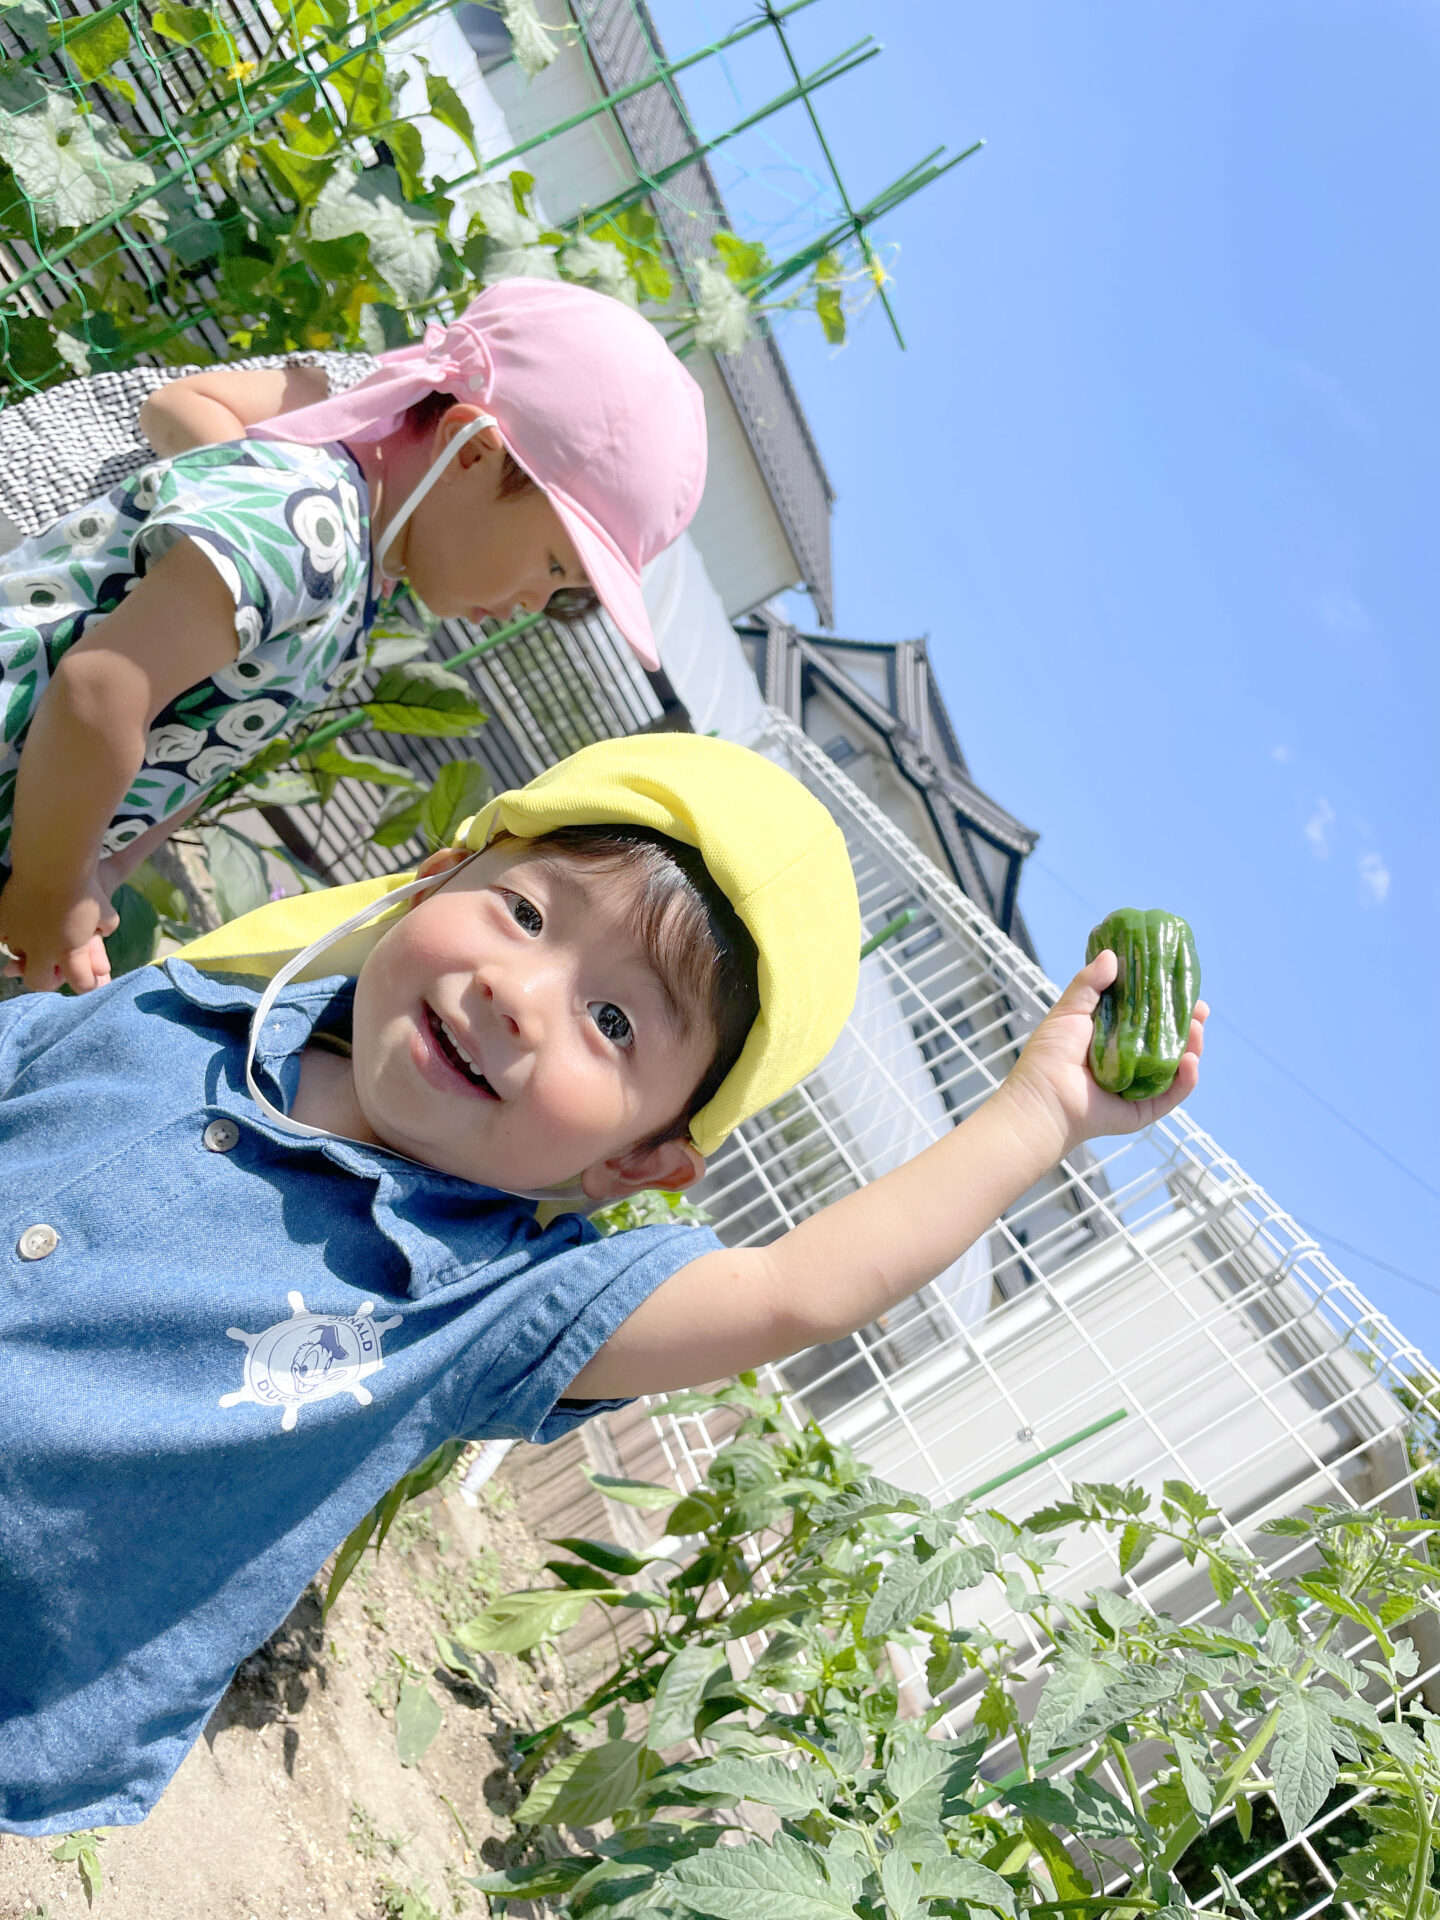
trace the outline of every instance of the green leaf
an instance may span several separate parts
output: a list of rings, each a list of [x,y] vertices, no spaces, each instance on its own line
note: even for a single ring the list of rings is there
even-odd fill
[[[764,1756],[723,1758],[686,1769],[682,1779],[686,1789],[731,1805],[746,1800],[769,1807],[793,1817],[820,1810],[824,1803],[815,1783],[815,1772],[808,1766],[791,1766],[774,1754]]]
[[[403,845],[419,834],[425,794],[402,789],[390,797],[383,806],[370,836],[373,843],[384,848]]]
[[[1194,1741],[1179,1733],[1172,1733],[1171,1740],[1176,1756],[1181,1781],[1191,1808],[1202,1821],[1208,1821],[1213,1810],[1213,1793],[1204,1771],[1204,1757]]]
[[[1064,1643],[1054,1654],[1054,1669],[1043,1690],[1032,1717],[1030,1753],[1032,1764],[1039,1766],[1059,1745],[1066,1744],[1065,1735],[1084,1709],[1101,1700],[1119,1676],[1113,1667],[1093,1657],[1081,1647]]]
[[[1136,1627],[1151,1617],[1147,1610],[1129,1597],[1103,1587],[1091,1595],[1097,1612],[1115,1635]]]
[[[442,74],[432,73],[427,66],[425,70],[426,95],[430,113],[438,120],[460,136],[474,157],[478,160],[473,123],[469,112],[450,80]]]
[[[1153,1527],[1130,1521],[1122,1530],[1118,1555],[1119,1571],[1127,1575],[1143,1558],[1153,1541],[1156,1532]]]
[[[69,95],[47,90],[40,104],[18,113],[0,111],[0,157],[9,163],[44,232],[87,226],[128,201],[137,192],[155,182],[152,168],[133,158],[117,132],[102,121],[80,111]],[[163,210],[154,202],[145,202],[139,212],[161,233],[165,230]]]
[[[210,875],[223,921],[230,922],[268,902],[270,887],[263,856],[253,842],[233,829],[216,825],[203,830],[202,836]]]
[[[559,1537],[551,1540],[550,1544],[563,1548],[578,1558],[607,1572],[619,1575],[634,1575],[643,1571],[655,1556],[636,1554],[611,1542],[599,1541],[578,1537]]]
[[[922,1891],[926,1897],[961,1901],[990,1908],[1014,1920],[1016,1907],[1014,1891],[999,1874],[973,1860],[953,1856],[943,1861],[928,1855],[920,1863],[920,1882]]]
[[[960,1546],[938,1554],[922,1564],[912,1553],[898,1556],[885,1571],[865,1614],[864,1631],[868,1636],[882,1634],[909,1623],[949,1597],[954,1592],[977,1585],[994,1566],[994,1555],[988,1547]]]
[[[398,1757],[402,1767],[413,1767],[421,1759],[443,1724],[443,1712],[426,1685],[402,1680],[399,1690],[395,1713],[395,1726]]]
[[[93,1907],[103,1888],[103,1872],[99,1855],[92,1845],[81,1850],[77,1858],[77,1868],[88,1907]]]
[[[412,121],[394,121],[385,128],[385,137],[396,166],[401,192],[407,202],[416,202],[425,192],[424,168],[425,156],[423,140],[419,127]],[[375,261],[373,246],[370,257]]]
[[[509,1895],[518,1900],[537,1900],[554,1898],[568,1892],[595,1864],[593,1856],[580,1856],[510,1868],[481,1876],[460,1876],[469,1885],[489,1895]]]
[[[1277,1728],[1270,1755],[1275,1798],[1287,1838],[1293,1839],[1317,1812],[1337,1780],[1338,1768],[1333,1748],[1331,1720],[1324,1694],[1316,1689],[1289,1687],[1281,1698]]]
[[[667,1524],[670,1533],[680,1536],[707,1532],[718,1520],[722,1511],[721,1503],[713,1496],[702,1493],[692,1493],[681,1500],[669,1516]]]
[[[577,1590],[586,1589],[607,1594],[612,1592],[612,1581],[607,1575],[594,1568],[571,1561],[547,1560],[544,1564],[545,1570],[554,1574],[565,1586]]]
[[[582,1465],[582,1472],[592,1487],[607,1498],[647,1511],[656,1511],[676,1505],[679,1497],[675,1489],[651,1483],[608,1475],[599,1472],[587,1465]]]
[[[601,1746],[564,1757],[535,1784],[514,1815],[517,1824],[589,1826],[608,1817],[632,1801],[647,1771],[650,1757],[640,1743],[615,1738]]]
[[[296,756],[298,763],[307,769],[339,778],[350,778],[378,785],[402,788],[414,794],[422,793],[425,785],[411,770],[396,763],[361,754],[354,754],[336,742],[332,741],[312,751],[303,751]]]
[[[892,1850],[883,1857],[881,1864],[881,1886],[885,1901],[885,1911],[890,1920],[923,1920],[928,1908],[922,1897],[920,1880],[915,1869],[901,1852]]]
[[[460,827],[476,813],[491,797],[493,789],[489,774],[483,766],[472,760],[458,758],[448,762],[439,769],[421,807],[420,824],[427,841],[433,849],[452,845]]]
[[[846,1889],[832,1885],[826,1872],[824,1855],[813,1846],[782,1833],[763,1843],[715,1848],[679,1864],[669,1876],[695,1912],[719,1920],[854,1920],[854,1907]]]
[[[120,887],[112,897],[112,904],[120,915],[119,927],[103,940],[113,976],[117,977],[147,964],[154,956],[160,932],[159,916],[148,900],[129,884]]]
[[[421,660],[399,664],[383,672],[363,707],[373,726],[381,731],[428,736],[462,735],[473,731],[488,718],[475,700],[469,682],[435,662]]]
[[[1074,1864],[1065,1847],[1049,1826],[1033,1816],[1025,1816],[1022,1821],[1024,1833],[1041,1857],[1054,1884],[1056,1893],[1062,1900],[1071,1898],[1086,1899],[1095,1891],[1090,1881]]]
[[[457,1630],[454,1637],[461,1645],[480,1651],[522,1652],[568,1630],[577,1622],[594,1595],[587,1591],[577,1592],[559,1587],[513,1593],[491,1604]]]
[[[723,1669],[728,1672],[728,1663],[724,1646],[692,1644],[679,1649],[666,1667],[655,1693],[647,1735],[647,1745],[655,1752],[691,1737],[696,1713],[709,1680]]]
[[[976,1769],[987,1744],[984,1738],[966,1743],[931,1739],[917,1722],[907,1722],[896,1728],[889,1741],[883,1779],[884,1789],[895,1799],[895,1814],[912,1825],[934,1828],[960,1810],[963,1795],[974,1779]]]
[[[340,1547],[325,1595],[324,1612],[327,1616],[362,1555],[373,1533],[378,1516],[378,1508],[370,1511],[350,1533]]]
[[[441,268],[433,218],[405,202],[395,170],[381,166],[358,175],[342,167],[335,170],[320,189],[310,213],[311,237],[322,242],[358,234],[365,238],[373,267],[405,306],[421,302],[432,292]]]
[[[95,82],[131,50],[131,36],[123,16],[112,15],[91,24],[73,20],[51,21],[50,33],[87,83]]]
[[[822,283],[817,278],[815,296],[815,310],[828,344],[837,346],[845,344],[847,333],[847,326],[840,287]]]
[[[210,7],[192,4],[184,0],[163,0],[150,16],[150,24],[158,33],[184,46],[195,46],[221,33]]]
[[[712,235],[712,245],[721,258],[727,276],[736,284],[743,287],[762,276],[770,266],[769,256],[763,244],[743,240],[732,232],[722,230]]]
[[[439,1661],[446,1669],[487,1690],[493,1685],[493,1677],[486,1674],[474,1655],[448,1636],[436,1631],[433,1635]]]

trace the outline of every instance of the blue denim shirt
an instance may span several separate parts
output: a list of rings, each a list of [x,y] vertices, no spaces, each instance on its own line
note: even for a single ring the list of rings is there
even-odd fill
[[[196,1738],[238,1663],[278,1626],[321,1563],[389,1487],[448,1436],[554,1439],[612,1401],[556,1407],[571,1380],[618,1326],[665,1278],[720,1244],[705,1229],[650,1227],[604,1239],[575,1215],[539,1227],[533,1205],[343,1140],[292,1138],[266,1121],[244,1086],[244,1056],[254,988],[171,960],[77,999],[35,994],[0,1005],[0,1831],[36,1834],[142,1819]],[[257,1077],[276,1106],[289,1108],[310,1031],[345,1016],[354,982],[333,978],[288,988],[265,1027]]]

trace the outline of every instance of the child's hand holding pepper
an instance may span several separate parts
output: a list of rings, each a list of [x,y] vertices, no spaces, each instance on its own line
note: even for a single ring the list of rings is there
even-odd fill
[[[959,1126],[909,1162],[818,1212],[768,1246],[712,1252],[679,1271],[638,1308],[576,1378],[569,1393],[578,1399],[658,1392],[713,1380],[841,1337],[879,1317],[941,1273],[1062,1158],[1091,1136],[1135,1131],[1172,1111],[1197,1085],[1207,1007],[1198,1003],[1176,1079],[1162,1097],[1130,1103],[1099,1088],[1087,1067],[1094,1013],[1118,963],[1107,949],[1076,975],[1032,1035],[1007,1079]]]

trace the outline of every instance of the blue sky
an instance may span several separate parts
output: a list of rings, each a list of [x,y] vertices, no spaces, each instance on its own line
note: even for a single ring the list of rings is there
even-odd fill
[[[784,348],[839,496],[834,519],[838,632],[862,636],[925,635],[975,777],[1042,837],[1021,901],[1046,969],[1067,976],[1098,913],[1120,904],[1167,906],[1193,921],[1215,1018],[1195,1117],[1292,1212],[1330,1237],[1335,1261],[1418,1343],[1440,1360],[1440,1199],[1363,1142],[1254,1048],[1252,1040],[1440,1194],[1440,1053],[1433,984],[1440,933],[1435,531],[1440,522],[1440,262],[1440,7],[1414,0],[1255,0],[1218,9],[1188,0],[893,0],[886,8],[823,0],[791,25],[808,66],[874,31],[886,54],[818,98],[838,163],[858,201],[935,145],[988,147],[883,224],[907,353],[872,308],[839,354],[803,319],[784,323]],[[739,226],[804,236],[814,229],[813,146],[793,115],[716,163]],[[783,89],[779,60],[758,42],[684,81],[702,134]],[[726,0],[661,0],[656,17],[673,53],[715,36],[734,20]],[[1334,1236],[1431,1284],[1429,1293],[1334,1245]]]

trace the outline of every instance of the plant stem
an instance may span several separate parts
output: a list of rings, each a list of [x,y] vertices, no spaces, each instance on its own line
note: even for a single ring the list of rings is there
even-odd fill
[[[1145,1821],[1142,1797],[1138,1783],[1124,1746],[1114,1735],[1110,1735],[1105,1742],[1123,1777],[1132,1808],[1138,1820]]]

